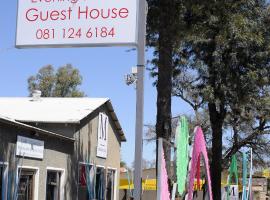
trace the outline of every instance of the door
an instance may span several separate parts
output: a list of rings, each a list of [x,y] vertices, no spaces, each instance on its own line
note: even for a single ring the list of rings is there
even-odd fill
[[[79,172],[78,197],[79,200],[83,200],[96,199],[95,196],[95,169],[93,165],[85,164],[80,164],[79,167]]]
[[[18,192],[18,196],[17,200],[33,200],[34,194],[34,181],[35,171],[33,170],[23,169],[19,169],[19,175]]]
[[[106,200],[114,200],[115,198],[115,179],[116,171],[111,169],[108,169],[107,172],[107,177],[106,192]]]
[[[3,173],[3,165],[0,165],[0,194],[2,198],[3,187],[2,183],[3,185],[3,176],[4,178]]]
[[[60,200],[60,184],[61,172],[59,171],[47,171],[47,175],[46,192],[46,200]]]

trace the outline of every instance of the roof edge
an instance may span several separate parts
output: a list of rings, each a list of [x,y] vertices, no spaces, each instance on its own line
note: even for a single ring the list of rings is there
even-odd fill
[[[109,111],[113,120],[118,133],[119,133],[121,140],[121,142],[126,142],[127,140],[124,133],[122,128],[120,124],[116,114],[114,110],[111,102],[109,98],[105,103],[108,108]]]
[[[14,125],[18,127],[24,128],[29,130],[33,130],[39,133],[46,135],[52,136],[57,138],[66,140],[72,142],[76,141],[74,140],[76,139],[72,138],[61,135],[60,134],[49,131],[39,128],[26,124],[17,121],[12,119],[1,116],[0,117],[0,122],[2,122],[10,125]]]

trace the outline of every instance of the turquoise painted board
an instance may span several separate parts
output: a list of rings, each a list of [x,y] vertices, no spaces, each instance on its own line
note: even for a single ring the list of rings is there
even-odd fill
[[[177,142],[177,155],[176,159],[177,167],[177,179],[178,191],[181,196],[184,193],[185,189],[186,182],[187,178],[188,168],[188,160],[189,162],[188,153],[188,148],[189,134],[188,123],[186,118],[185,117],[181,117],[179,120],[179,122],[176,130]]]

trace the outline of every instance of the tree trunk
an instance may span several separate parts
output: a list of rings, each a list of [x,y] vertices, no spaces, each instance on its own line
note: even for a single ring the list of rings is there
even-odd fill
[[[157,138],[161,137],[168,141],[172,140],[171,139],[171,105],[172,83],[173,59],[173,44],[175,35],[173,31],[173,17],[172,13],[174,5],[174,0],[160,0],[159,3],[160,14],[159,15],[159,25],[158,30],[159,34],[158,43],[158,57],[159,55],[158,64],[158,68],[157,91],[157,109],[156,126],[156,130]],[[171,165],[170,161],[171,155],[171,147],[167,144],[163,142],[164,154],[166,162],[166,167],[169,177],[171,173],[170,169]],[[158,148],[158,141],[157,146]]]
[[[159,58],[158,69],[157,92],[157,109],[156,128],[157,138],[163,138],[169,142],[171,138],[171,105],[172,83],[172,50],[173,48],[171,44],[172,43],[164,30],[159,33]],[[170,169],[171,165],[170,161],[171,155],[171,147],[167,143],[163,143],[164,153],[168,175],[170,175]]]
[[[221,183],[222,163],[222,128],[224,119],[224,115],[219,113],[216,108],[216,106],[213,102],[208,104],[209,110],[210,119],[212,130],[212,152],[211,171],[212,189],[213,195],[213,199],[217,200],[221,199]]]
[[[172,82],[172,58],[170,55],[172,51],[172,47],[167,47],[166,39],[163,40],[160,35],[160,51],[159,55],[160,59],[158,70],[159,69],[157,84],[157,109],[156,128],[157,138],[161,137],[170,142],[171,136],[171,104]],[[168,171],[168,174],[170,174],[170,167],[171,147],[167,143],[163,143],[165,159],[166,161],[166,167]]]

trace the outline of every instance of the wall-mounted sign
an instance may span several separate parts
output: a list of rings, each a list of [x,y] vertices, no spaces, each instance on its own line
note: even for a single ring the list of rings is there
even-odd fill
[[[44,151],[44,141],[42,141],[25,137],[19,136],[17,136],[16,154],[18,156],[28,157],[33,158],[43,159]]]
[[[98,133],[97,153],[97,157],[106,158],[107,158],[107,153],[108,135],[108,125],[109,121],[108,120],[108,116],[102,113],[99,113]]]
[[[43,47],[50,46],[60,47],[65,46],[96,46],[135,45],[137,42],[137,10],[138,4],[137,0],[53,0],[18,0],[17,28],[16,45],[19,48],[35,46]]]

